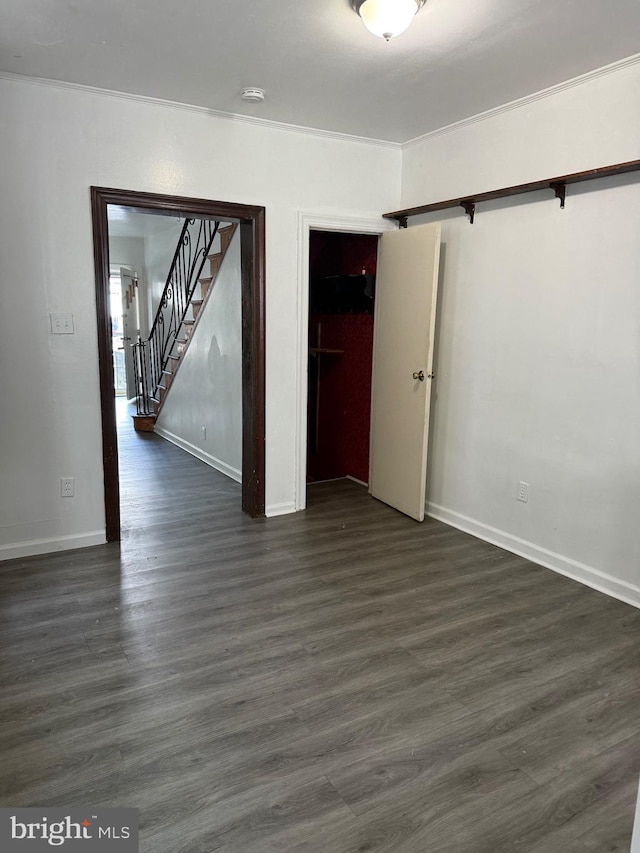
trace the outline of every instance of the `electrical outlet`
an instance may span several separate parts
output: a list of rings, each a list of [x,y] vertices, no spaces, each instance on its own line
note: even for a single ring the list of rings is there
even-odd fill
[[[529,501],[529,492],[530,486],[527,482],[520,481],[518,485],[517,494],[517,500],[526,503]]]
[[[73,477],[68,478],[61,478],[60,483],[61,497],[74,497],[74,488],[75,482]]]
[[[54,334],[74,334],[74,323],[73,314],[69,313],[50,313],[51,333]]]
[[[201,428],[202,438],[203,441],[206,441],[207,437],[207,431],[206,426],[202,426]]]

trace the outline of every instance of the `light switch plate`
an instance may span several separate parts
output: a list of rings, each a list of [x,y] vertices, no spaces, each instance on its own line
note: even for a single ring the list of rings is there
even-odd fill
[[[50,313],[51,333],[53,334],[74,334],[74,321],[72,313]]]

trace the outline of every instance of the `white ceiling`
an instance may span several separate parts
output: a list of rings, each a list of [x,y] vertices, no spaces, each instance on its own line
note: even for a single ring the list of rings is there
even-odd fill
[[[564,81],[638,52],[640,27],[640,0],[428,0],[409,30],[388,44],[370,34],[345,0],[148,0],[0,0],[0,71],[82,84],[294,124],[400,142]],[[267,89],[267,102],[248,106],[237,97],[242,87],[250,85]]]
[[[145,238],[173,228],[185,219],[175,216],[168,216],[164,214],[142,212],[129,208],[117,205],[107,205],[108,228],[110,237],[126,237]]]

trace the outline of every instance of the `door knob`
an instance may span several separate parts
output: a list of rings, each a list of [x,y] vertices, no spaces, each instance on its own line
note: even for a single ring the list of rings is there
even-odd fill
[[[413,379],[415,380],[424,381],[425,377],[424,371],[420,370],[419,372],[413,372]]]

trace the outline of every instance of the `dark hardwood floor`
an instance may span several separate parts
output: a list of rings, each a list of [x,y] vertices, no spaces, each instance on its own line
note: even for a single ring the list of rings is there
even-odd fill
[[[240,487],[156,436],[135,434],[127,428],[120,439],[124,535],[122,543],[0,564],[1,654],[0,778],[2,806],[126,806],[139,808],[143,853],[366,853],[628,853],[640,767],[640,612],[431,519],[420,525],[369,498],[365,490],[348,480],[311,486],[308,512],[270,520],[251,520],[240,512]]]

